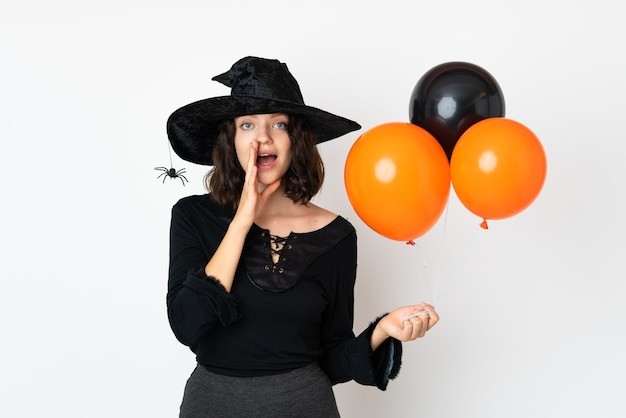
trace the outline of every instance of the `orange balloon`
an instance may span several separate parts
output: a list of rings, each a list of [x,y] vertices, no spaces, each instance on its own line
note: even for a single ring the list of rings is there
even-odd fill
[[[545,181],[547,168],[546,156],[542,145],[533,132],[520,123],[510,119],[496,117],[482,120],[468,128],[459,139],[453,151],[450,162],[451,180],[454,189],[459,199],[468,210],[484,219],[504,219],[517,214],[527,208],[539,194]]]
[[[442,147],[430,133],[421,127],[409,123],[391,122],[374,127],[360,136],[349,151],[344,171],[344,180],[349,200],[358,215],[371,229],[388,238],[401,241],[410,241],[422,235],[432,228],[440,217],[448,201],[450,186],[450,175],[448,159]]]

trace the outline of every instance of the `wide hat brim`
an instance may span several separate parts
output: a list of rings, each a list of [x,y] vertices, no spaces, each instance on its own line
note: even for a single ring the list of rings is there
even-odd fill
[[[260,97],[244,96],[220,96],[194,102],[180,108],[171,114],[167,122],[167,133],[173,149],[179,157],[190,162],[203,165],[213,165],[213,149],[219,124],[224,121],[240,116],[246,115],[276,113],[283,113],[299,115],[307,119],[317,136],[317,143],[321,143],[344,135],[350,132],[361,129],[360,125],[353,121],[317,108],[302,104]]]

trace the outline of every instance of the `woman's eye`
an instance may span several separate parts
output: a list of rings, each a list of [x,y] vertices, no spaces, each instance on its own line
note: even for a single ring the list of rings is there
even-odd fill
[[[283,122],[277,122],[274,126],[279,129],[286,129],[287,127],[287,123]]]
[[[248,122],[245,122],[241,123],[240,127],[245,130],[247,130],[252,128],[252,124]]]

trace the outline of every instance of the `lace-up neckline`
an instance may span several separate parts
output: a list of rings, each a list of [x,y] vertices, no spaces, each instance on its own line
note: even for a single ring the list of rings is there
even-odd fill
[[[278,263],[281,257],[282,250],[283,250],[288,239],[288,237],[283,237],[275,235],[270,235],[270,251],[273,263],[275,265]]]
[[[283,292],[291,288],[295,285],[305,269],[319,257],[348,235],[354,232],[354,228],[344,219],[338,216],[328,224],[318,230],[302,233],[291,232],[288,236],[283,237],[270,234],[268,230],[253,224],[248,234],[242,257],[242,261],[250,281],[258,288],[277,293]]]

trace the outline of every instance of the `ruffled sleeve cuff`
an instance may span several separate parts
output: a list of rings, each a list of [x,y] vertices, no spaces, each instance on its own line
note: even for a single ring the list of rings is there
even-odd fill
[[[227,326],[241,318],[241,312],[239,308],[237,299],[225,289],[223,285],[214,276],[206,276],[203,269],[195,270],[190,270],[183,284],[184,286],[197,292],[205,296],[204,301],[210,305],[209,311],[212,312],[223,326]]]
[[[374,321],[357,337],[358,343],[362,348],[358,351],[362,354],[355,356],[354,361],[363,361],[369,366],[366,370],[363,366],[359,367],[355,365],[354,370],[361,370],[361,372],[355,376],[355,381],[368,385],[374,385],[382,391],[386,390],[389,381],[397,377],[400,371],[402,356],[402,345],[400,341],[391,337],[386,339],[375,351],[371,350],[370,342],[373,331],[377,324],[385,315],[382,315]],[[367,359],[361,358],[367,353]]]

